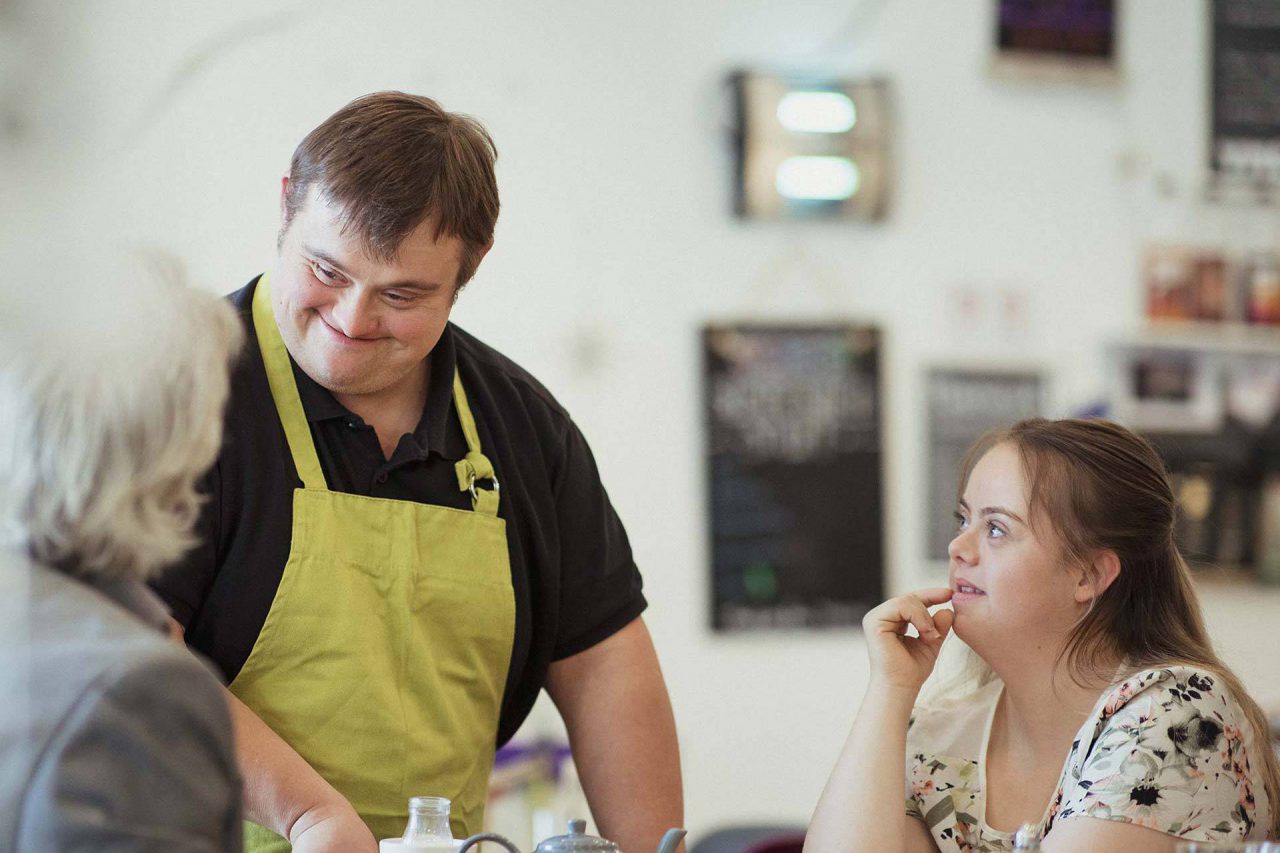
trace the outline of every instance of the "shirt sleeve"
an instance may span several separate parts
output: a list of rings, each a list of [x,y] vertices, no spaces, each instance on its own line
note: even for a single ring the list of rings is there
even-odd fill
[[[230,718],[220,686],[193,658],[159,654],[109,674],[95,682],[59,726],[26,788],[17,837],[17,851],[79,851],[128,850],[140,853],[238,853],[242,848],[240,781],[235,759]]]
[[[554,484],[557,523],[561,554],[560,621],[553,657],[559,660],[586,650],[620,630],[641,614],[647,606],[642,590],[642,579],[634,560],[624,527],[609,499],[590,448],[580,430],[570,420],[566,430],[562,465]]]
[[[174,564],[149,581],[150,586],[164,602],[173,617],[185,628],[189,628],[194,617],[202,607],[217,572],[221,482],[219,466],[215,465],[202,479],[199,490],[204,500],[193,534],[195,541],[190,550]]]
[[[1102,703],[1094,738],[1081,759],[1072,758],[1074,780],[1064,785],[1055,802],[1055,821],[1088,817],[1132,823],[1189,841],[1219,842],[1252,839],[1259,815],[1254,793],[1261,788],[1261,779],[1252,774],[1245,744],[1250,735],[1247,718],[1215,674],[1182,668],[1141,672],[1115,688]]]

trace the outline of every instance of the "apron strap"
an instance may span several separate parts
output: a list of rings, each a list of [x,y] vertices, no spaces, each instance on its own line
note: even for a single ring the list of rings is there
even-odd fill
[[[273,399],[280,417],[297,471],[306,489],[327,490],[327,483],[316,452],[309,425],[301,403],[287,350],[277,327],[270,301],[269,274],[264,272],[260,278],[256,287],[252,306],[253,321]]]
[[[494,516],[498,514],[499,498],[499,483],[492,463],[482,452],[478,432],[459,373],[455,368],[453,391],[455,406],[469,451],[464,458],[456,463],[455,468],[460,490],[471,492],[473,511]],[[492,481],[492,489],[477,489],[476,484],[479,479]]]

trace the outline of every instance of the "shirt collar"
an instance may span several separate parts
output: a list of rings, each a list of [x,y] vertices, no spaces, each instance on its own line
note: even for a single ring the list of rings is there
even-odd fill
[[[423,453],[436,453],[447,459],[456,460],[463,458],[466,453],[465,441],[460,441],[449,430],[450,417],[454,417],[453,380],[457,364],[456,348],[452,332],[453,326],[449,323],[430,354],[430,383],[422,415],[413,435]],[[303,409],[309,423],[338,419],[361,421],[359,417],[342,405],[329,390],[314,380],[290,357],[291,364]]]

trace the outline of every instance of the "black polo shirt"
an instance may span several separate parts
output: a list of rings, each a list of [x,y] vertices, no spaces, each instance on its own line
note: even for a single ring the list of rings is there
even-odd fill
[[[413,433],[403,435],[389,461],[383,456],[375,431],[293,364],[299,392],[329,489],[347,493],[470,509],[470,494],[459,490],[454,465],[468,451],[451,395],[455,365],[463,381],[485,454],[492,461],[501,486],[499,514],[505,520],[515,601],[515,637],[497,739],[504,744],[523,721],[544,684],[549,664],[594,646],[636,618],[647,606],[625,531],[606,494],[587,442],[565,411],[542,385],[515,363],[450,323],[431,355],[430,388],[420,423]],[[203,489],[209,495],[197,529],[199,542],[186,558],[152,583],[186,629],[187,643],[217,663],[229,684],[247,659],[271,606],[290,550],[293,490],[302,487],[269,388],[253,327],[251,304],[257,279],[229,297],[248,329],[245,349],[233,373],[223,446]]]

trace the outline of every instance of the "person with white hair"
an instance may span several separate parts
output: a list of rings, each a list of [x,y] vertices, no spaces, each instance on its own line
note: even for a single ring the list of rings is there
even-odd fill
[[[166,636],[169,613],[144,583],[188,550],[201,501],[196,485],[219,451],[230,367],[243,335],[228,305],[159,275],[119,277],[120,286],[105,287],[101,268],[91,274],[53,278],[92,284],[0,289],[0,698],[0,850],[52,853],[59,851],[241,851],[240,783],[230,717],[220,685],[207,667]]]

